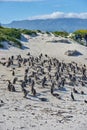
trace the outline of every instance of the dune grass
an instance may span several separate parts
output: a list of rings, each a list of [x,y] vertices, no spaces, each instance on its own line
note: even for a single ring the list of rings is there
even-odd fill
[[[38,31],[39,33],[43,33],[42,31],[38,30],[32,30],[22,29],[8,28],[0,26],[0,48],[3,48],[3,46],[2,42],[6,41],[12,45],[18,47],[18,48],[22,48],[22,43],[20,42],[21,38],[21,34],[25,34],[33,36],[37,36]],[[67,36],[70,34],[68,32],[62,31],[54,31],[56,32],[52,32],[55,36],[59,36],[67,38]],[[78,30],[72,33],[75,35],[73,36],[72,37],[73,40],[75,36],[79,34],[83,37],[85,36],[86,33],[87,35],[87,30]],[[48,32],[44,32],[47,34],[49,34],[51,33],[47,31]],[[82,41],[80,44],[83,44],[84,45]]]
[[[58,36],[66,37],[70,34],[68,32],[62,31],[56,31],[52,33],[56,36]]]
[[[86,44],[84,44],[85,42],[85,35],[87,35],[87,30],[75,30],[77,31],[73,32],[74,36],[73,34],[71,38],[79,43],[79,44],[84,45]],[[75,38],[79,36],[80,36],[80,38]]]
[[[13,45],[18,47],[21,48],[22,46],[21,42],[19,41],[21,38],[21,33],[18,29],[10,28],[0,27],[0,42],[6,41],[13,44]],[[2,48],[2,43],[1,46]]]
[[[21,34],[25,34],[35,36],[37,36],[37,31],[24,29],[18,29],[12,28],[8,28],[0,26],[0,42],[2,42],[6,41],[12,45],[17,47],[22,48],[22,43],[20,42],[21,38]],[[1,43],[0,46],[1,47],[3,47]]]
[[[87,34],[87,30],[76,30],[73,34],[77,35],[81,35],[83,37]]]
[[[30,30],[24,29],[19,31],[21,32],[21,33],[29,35],[37,35],[37,31],[33,30]]]
[[[3,44],[0,43],[0,48],[4,48]]]

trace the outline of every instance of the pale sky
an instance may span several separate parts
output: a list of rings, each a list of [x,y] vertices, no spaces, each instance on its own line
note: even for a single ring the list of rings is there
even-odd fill
[[[0,0],[0,22],[3,23],[7,23],[18,20],[22,20],[35,19],[40,19],[57,18],[67,18],[65,17],[72,18],[86,18],[87,20],[87,0]]]

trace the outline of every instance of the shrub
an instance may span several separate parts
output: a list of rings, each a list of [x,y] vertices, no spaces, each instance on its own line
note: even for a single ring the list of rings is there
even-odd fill
[[[29,35],[37,35],[36,31],[32,30],[31,30],[23,29],[25,30],[21,30],[21,33]]]
[[[86,34],[87,36],[87,30],[75,30],[77,31],[73,32],[73,37],[70,37],[73,39],[79,43],[79,44],[84,45],[85,45],[85,38],[84,40],[85,36]]]
[[[50,32],[46,31],[46,34],[50,35]]]
[[[78,30],[73,33],[73,34],[77,35],[81,35],[82,37],[86,36],[84,35],[87,34],[87,30]]]
[[[16,39],[20,39],[21,37],[21,32],[19,30],[11,28],[0,28],[0,32],[4,35],[5,35],[16,38]]]
[[[9,28],[0,27],[0,42],[5,41],[10,42],[14,45],[20,48],[22,47],[22,45],[18,39],[22,38],[21,37],[21,31],[19,29]]]
[[[6,41],[5,37],[4,36],[0,36],[0,42]]]
[[[38,33],[42,33],[42,31],[41,30],[37,30]]]
[[[69,35],[68,32],[63,31],[65,32],[61,31],[56,31],[52,33],[56,36],[68,37],[67,36]]]
[[[22,46],[21,42],[14,38],[7,36],[7,39],[5,39],[9,42],[12,42],[10,43],[20,48],[22,48]]]
[[[3,44],[0,43],[0,48],[4,48]]]

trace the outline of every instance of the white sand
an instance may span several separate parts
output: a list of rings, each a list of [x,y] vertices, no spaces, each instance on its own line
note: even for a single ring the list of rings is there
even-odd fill
[[[75,42],[71,40],[70,39],[71,44],[59,43],[50,42],[48,41],[59,40],[64,39],[60,37],[56,37],[53,35],[49,36],[46,34],[38,34],[40,35],[36,37],[32,37],[25,35],[24,36],[26,37],[22,38],[24,46],[26,47],[24,48],[26,49],[22,50],[12,47],[9,48],[9,49],[2,51],[4,50],[0,49],[0,58],[3,55],[8,57],[8,56],[13,54],[14,55],[20,54],[20,53],[24,55],[28,52],[30,51],[32,54],[33,55],[39,55],[40,53],[47,54],[52,57],[55,57],[61,60],[68,61],[68,62],[73,61],[77,61],[79,63],[83,63],[83,64],[85,63],[86,65],[87,61],[87,47],[80,45]],[[68,50],[76,50],[82,53],[82,55],[74,57],[73,56],[71,57],[65,55],[65,52]],[[24,42],[24,40],[26,41],[26,39],[30,42]],[[7,48],[7,45],[6,46]]]
[[[83,100],[87,100],[87,86],[82,88],[82,86],[78,86],[78,91],[81,91],[81,89],[86,93],[85,95],[77,94],[75,94],[76,101],[73,102],[70,97],[70,95],[71,87],[67,85],[66,88],[67,91],[58,91],[59,94],[61,94],[62,100],[57,99],[57,98],[52,96],[48,90],[47,88],[46,88],[42,90],[41,88],[37,88],[38,93],[41,93],[40,97],[46,97],[48,100],[48,102],[43,102],[38,99],[38,98],[31,96],[30,95],[28,99],[23,98],[23,94],[19,85],[20,84],[16,85],[16,90],[19,92],[9,92],[7,89],[7,82],[4,80],[8,79],[13,80],[13,78],[11,74],[10,68],[6,68],[5,66],[0,65],[0,100],[4,100],[4,103],[0,103],[3,106],[0,106],[0,130],[51,130],[87,130],[87,104],[83,102],[85,101]],[[74,61],[81,65],[82,64],[86,64],[87,66],[87,47],[85,47],[71,41],[71,44],[63,43],[52,43],[48,41],[63,39],[60,37],[56,37],[53,35],[49,36],[46,34],[38,34],[40,35],[36,37],[32,37],[25,35],[24,34],[25,37],[23,41],[23,43],[25,47],[23,50],[21,50],[17,48],[11,47],[8,49],[2,50],[4,49],[0,49],[0,58],[5,57],[7,58],[12,55],[17,56],[15,55],[21,54],[24,58],[29,51],[33,56],[38,56],[40,53],[47,54],[51,57],[55,57],[62,61],[63,59],[65,62],[69,62]],[[76,50],[82,53],[82,55],[78,56],[66,56],[65,53],[68,50]],[[24,71],[24,67],[22,70],[18,69],[20,71],[15,74],[18,75],[21,80],[21,75],[23,75]],[[27,38],[28,42],[24,42],[25,38]]]

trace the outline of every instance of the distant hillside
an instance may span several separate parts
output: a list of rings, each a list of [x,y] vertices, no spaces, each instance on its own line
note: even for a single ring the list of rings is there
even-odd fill
[[[19,28],[32,30],[36,30],[49,31],[61,31],[74,32],[76,30],[83,29],[87,29],[87,19],[70,18],[60,18],[58,19],[54,19],[38,20],[29,20],[13,21],[12,23],[6,24],[4,24],[2,25],[6,27]]]

